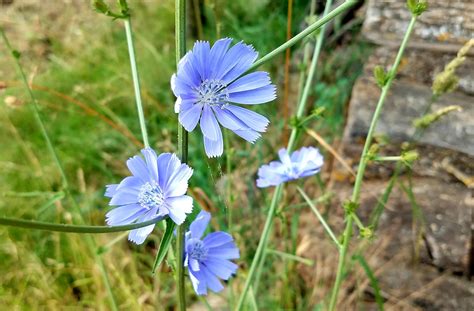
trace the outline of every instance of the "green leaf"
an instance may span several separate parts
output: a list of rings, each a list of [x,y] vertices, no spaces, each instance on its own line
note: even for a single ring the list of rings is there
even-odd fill
[[[174,232],[176,225],[170,218],[166,218],[166,229],[160,244],[154,264],[152,270],[152,274],[155,274],[156,271],[163,261],[171,244],[171,242]]]
[[[375,276],[373,272],[366,261],[362,255],[354,255],[353,259],[358,261],[364,270],[366,274],[369,279],[371,285],[374,290],[375,299],[379,310],[382,311],[384,310],[384,300],[382,296],[381,295],[380,289],[377,278]]]
[[[380,66],[376,66],[374,69],[374,76],[378,85],[381,87],[384,87],[388,79],[388,77],[384,69]]]

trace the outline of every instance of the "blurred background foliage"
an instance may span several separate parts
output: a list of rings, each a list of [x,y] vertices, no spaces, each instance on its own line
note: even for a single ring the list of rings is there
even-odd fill
[[[117,182],[127,175],[125,160],[141,149],[139,125],[136,112],[123,24],[96,13],[86,1],[62,1],[46,2],[27,0],[2,4],[1,22],[11,42],[22,54],[21,60],[40,105],[41,113],[57,151],[66,168],[73,195],[78,201],[86,223],[103,225],[108,201],[103,197],[104,185]],[[99,269],[81,236],[0,227],[0,306],[16,306],[20,309],[59,309],[65,306],[109,310],[106,290],[99,275]],[[29,97],[19,78],[12,59],[2,44],[0,50],[0,134],[2,141],[0,156],[0,214],[4,216],[71,224],[75,218],[72,208],[60,190],[60,176],[49,154],[29,108]],[[282,95],[276,101],[254,108],[272,120],[268,133],[253,146],[230,134],[231,159],[207,159],[198,130],[190,136],[190,164],[195,171],[190,186],[197,205],[215,212],[214,229],[227,229],[228,208],[232,208],[233,225],[230,229],[241,249],[240,272],[244,276],[257,244],[267,198],[264,191],[257,191],[254,184],[257,166],[276,157],[276,151],[283,146],[281,136],[288,124],[279,111]],[[130,1],[135,41],[148,129],[152,146],[160,152],[175,151],[177,134],[176,116],[173,111],[174,99],[168,84],[175,67],[174,44],[174,5],[172,1]],[[331,143],[342,135],[346,108],[354,81],[361,72],[362,66],[370,51],[370,46],[359,37],[359,23],[340,30],[346,21],[340,19],[327,39],[307,110],[324,106],[324,115],[310,126]],[[157,228],[144,245],[138,247],[128,242],[124,233],[93,236],[105,250],[102,255],[113,285],[113,291],[121,309],[171,309],[175,303],[173,279],[166,264],[159,275],[152,277],[150,271],[162,231]],[[244,0],[224,1],[196,1],[201,11],[196,20],[195,10],[191,10],[188,49],[197,38],[213,41],[218,37],[230,37],[252,44],[262,56],[286,40],[287,1],[261,0],[249,2]],[[267,268],[275,272],[285,268],[289,279],[282,279],[282,274],[267,273],[261,284],[266,290],[258,304],[267,310],[276,305],[304,309],[315,303],[307,292],[311,286],[328,286],[303,284],[291,265],[279,263]],[[296,106],[298,81],[303,45],[299,44],[292,49],[292,64],[290,72],[290,111]],[[300,31],[309,12],[307,1],[294,1],[292,33]],[[284,58],[282,54],[265,66],[282,93]],[[280,245],[284,249],[295,248],[297,219],[281,214],[281,222],[288,225],[288,245]],[[222,296],[232,303],[240,281],[237,277]],[[303,138],[301,145],[315,144],[313,140]],[[319,13],[323,10],[321,1],[317,1]],[[198,19],[202,24],[202,34],[198,30]],[[198,299],[188,290],[190,300]]]

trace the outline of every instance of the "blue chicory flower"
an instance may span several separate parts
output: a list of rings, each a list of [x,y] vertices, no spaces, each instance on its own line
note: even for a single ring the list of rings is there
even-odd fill
[[[228,280],[232,275],[236,273],[238,266],[229,260],[234,259],[238,259],[240,256],[239,251],[233,241],[232,236],[224,232],[214,232],[207,235],[202,240],[202,237],[211,217],[210,213],[202,210],[190,226],[190,231],[186,232],[185,249],[185,257],[184,266],[188,267],[189,275],[195,291],[198,295],[206,295],[208,288],[214,292],[219,292],[224,288],[219,279]]]
[[[258,54],[253,47],[240,42],[230,47],[232,39],[227,38],[216,41],[211,49],[209,42],[205,41],[197,41],[192,49],[179,61],[177,73],[171,77],[171,87],[176,97],[175,112],[179,114],[179,122],[189,132],[193,131],[199,121],[201,130],[203,134],[205,151],[209,157],[221,156],[223,152],[223,139],[219,124],[253,144],[260,136],[260,132],[265,132],[270,120],[259,114],[234,104],[250,105],[266,103],[276,98],[276,87],[272,84],[268,72],[258,71],[243,75],[251,66],[256,59]]]
[[[188,187],[188,181],[194,171],[187,165],[182,163],[175,154],[163,153],[158,156],[152,148],[145,148],[141,150],[144,157],[134,156],[127,161],[127,165],[132,175],[124,179],[118,184],[106,185],[105,196],[111,198],[109,205],[117,207],[106,213],[106,221],[108,225],[122,225],[147,221],[162,216],[164,219],[167,215],[178,225],[183,223],[187,214],[192,212],[193,201],[190,196],[185,195]],[[138,229],[132,230],[129,235],[129,240],[140,245],[152,231],[155,224]]]
[[[276,186],[284,182],[301,178],[313,175],[319,172],[323,164],[323,157],[317,148],[311,147],[304,147],[299,150],[293,152],[290,156],[285,148],[280,149],[278,153],[279,155],[280,161],[272,161],[267,165],[263,165],[259,168],[258,172],[257,187],[262,188],[272,186]]]

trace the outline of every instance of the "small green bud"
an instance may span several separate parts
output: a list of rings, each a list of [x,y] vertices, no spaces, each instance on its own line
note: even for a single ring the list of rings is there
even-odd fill
[[[388,76],[384,69],[381,66],[377,65],[374,69],[373,73],[376,81],[379,86],[379,87],[383,88],[386,84],[388,80]]]
[[[15,50],[13,50],[12,53],[13,57],[17,59],[19,59],[21,57],[21,53],[19,51]]]
[[[407,6],[410,11],[411,11],[412,15],[416,16],[420,16],[423,12],[427,10],[428,6],[427,2],[424,0],[407,0]]]
[[[93,0],[92,3],[93,8],[98,12],[107,15],[109,11],[109,8],[106,3],[102,0]]]
[[[366,157],[367,161],[374,161],[377,157],[377,153],[378,155],[379,149],[380,149],[378,144],[375,143],[371,145],[366,155]]]
[[[374,233],[371,227],[372,226],[368,226],[360,229],[360,236],[363,238],[370,239],[372,238]]]
[[[299,118],[295,116],[292,116],[289,121],[289,124],[291,128],[300,128],[301,124],[301,122]]]
[[[359,206],[358,203],[348,200],[343,203],[343,207],[347,214],[352,214],[357,210]]]
[[[419,155],[417,151],[415,150],[407,150],[409,151],[404,151],[401,156],[401,160],[405,165],[410,166],[412,165],[414,161],[416,161],[419,157]]]

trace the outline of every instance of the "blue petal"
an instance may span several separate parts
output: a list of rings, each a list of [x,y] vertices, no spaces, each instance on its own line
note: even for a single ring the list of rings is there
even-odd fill
[[[179,121],[182,126],[189,132],[193,131],[195,128],[200,118],[202,109],[203,109],[203,104],[195,104],[190,107],[190,108],[185,110],[181,109],[179,115]]]
[[[232,82],[247,71],[258,56],[258,54],[251,45],[247,45],[240,42],[233,47],[239,46],[238,53],[237,55],[231,55],[230,50],[226,56],[225,60],[232,57],[236,57],[238,61],[235,65],[222,76],[221,80],[228,84]]]
[[[222,80],[225,75],[230,72],[238,65],[241,60],[241,57],[250,53],[249,51],[249,47],[243,43],[239,42],[230,48],[225,55],[222,61],[216,69],[215,75],[215,79]],[[227,81],[230,82],[232,81]]]
[[[188,269],[190,278],[194,289],[197,295],[207,295],[207,286],[206,281],[201,271],[193,271],[192,269]]]
[[[232,39],[228,38],[224,38],[224,39],[217,40],[214,44],[211,49],[209,58],[210,62],[209,66],[210,70],[210,73],[209,78],[212,79],[216,79],[217,77],[218,72],[219,74],[221,64],[229,47],[231,42],[232,42]]]
[[[109,205],[122,205],[133,204],[138,202],[138,198],[139,190],[134,188],[123,188],[119,190],[118,190],[112,198],[109,203]]]
[[[146,164],[142,158],[138,156],[134,156],[127,161],[127,166],[133,175],[143,181],[144,183],[149,181],[149,176]]]
[[[153,149],[149,148],[145,148],[141,151],[143,155],[144,155],[146,164],[148,168],[148,173],[152,179],[153,180],[157,182],[158,182],[158,173],[157,156],[156,152]]]
[[[165,188],[163,189],[165,193],[165,197],[172,197],[184,195],[186,193],[188,186],[188,181],[193,174],[193,170],[189,166],[185,164],[181,164],[181,165],[174,173],[170,178]]]
[[[211,140],[217,140],[220,130],[219,125],[209,105],[204,105],[202,116],[200,121],[200,125],[202,132],[204,136]]]
[[[257,89],[271,84],[271,82],[268,72],[258,71],[257,72],[253,72],[241,77],[230,84],[227,88],[229,93],[245,91]]]
[[[276,97],[276,89],[274,85],[268,85],[257,89],[239,92],[229,93],[229,102],[244,104],[259,104],[266,103],[275,99]]]
[[[124,188],[132,188],[138,190],[143,184],[143,182],[138,178],[134,176],[129,176],[125,178],[119,183],[115,190],[118,191]]]
[[[241,137],[247,141],[251,143],[254,143],[257,139],[261,137],[261,135],[257,132],[252,129],[248,128],[249,129],[239,130],[234,130],[233,132]]]
[[[210,48],[209,42],[205,41],[197,41],[194,45],[191,57],[192,56],[195,60],[191,62],[195,67],[199,73],[202,81],[209,77],[208,70],[209,70],[208,65],[209,58]]]
[[[227,233],[223,232],[215,232],[208,234],[203,240],[203,242],[207,248],[211,248],[220,246],[233,241],[233,239],[231,235]]]
[[[169,211],[169,216],[175,223],[179,225],[183,223],[186,217],[186,214],[192,213],[193,204],[193,200],[190,196],[185,195],[178,197],[166,198],[166,204]]]
[[[133,242],[139,245],[143,243],[148,236],[153,230],[155,226],[155,224],[151,225],[137,229],[131,231],[128,237],[129,241]],[[156,217],[156,210],[151,210],[141,217],[137,219],[137,222],[144,222],[152,219]]]
[[[197,216],[195,220],[191,223],[190,228],[191,236],[194,238],[200,239],[206,229],[211,218],[211,214],[207,211],[201,210],[201,211]]]
[[[164,190],[170,178],[179,167],[182,164],[175,154],[168,153],[164,153],[159,155],[158,160],[157,158],[158,164],[159,185],[163,191]]]
[[[205,136],[203,136],[204,142],[205,151],[209,158],[210,157],[214,157],[221,156],[223,152],[223,140],[221,131],[219,128],[218,135],[219,135],[217,139],[218,140],[211,140],[209,139]]]
[[[109,184],[111,185],[106,185],[106,190],[104,196],[108,197],[110,198],[114,196],[112,195],[115,195],[118,184]]]
[[[208,258],[230,259],[236,259],[240,258],[240,256],[239,249],[235,247],[235,244],[234,247],[229,247],[223,248],[221,247],[209,248],[208,253]]]
[[[236,273],[238,267],[239,266],[234,263],[230,261],[224,259],[214,258],[207,258],[204,263],[207,269],[215,275],[220,278],[224,280],[228,280],[232,275]]]
[[[138,217],[146,212],[146,210],[138,204],[127,205],[118,207],[111,210],[106,214],[106,223],[112,226],[126,224],[133,223]]]
[[[232,105],[228,105],[226,108],[222,108],[215,106],[213,107],[213,111],[214,111],[218,121],[222,126],[228,129],[233,130],[235,130],[244,129],[248,127],[231,112],[227,109]]]
[[[204,268],[199,271],[205,280],[206,283],[208,288],[214,292],[217,293],[223,290],[225,288],[224,287],[221,283],[218,278],[207,269],[205,268]]]
[[[230,111],[239,119],[243,122],[249,127],[256,131],[261,132],[265,132],[270,121],[265,117],[257,113],[247,109],[234,105],[229,105],[225,108]]]

